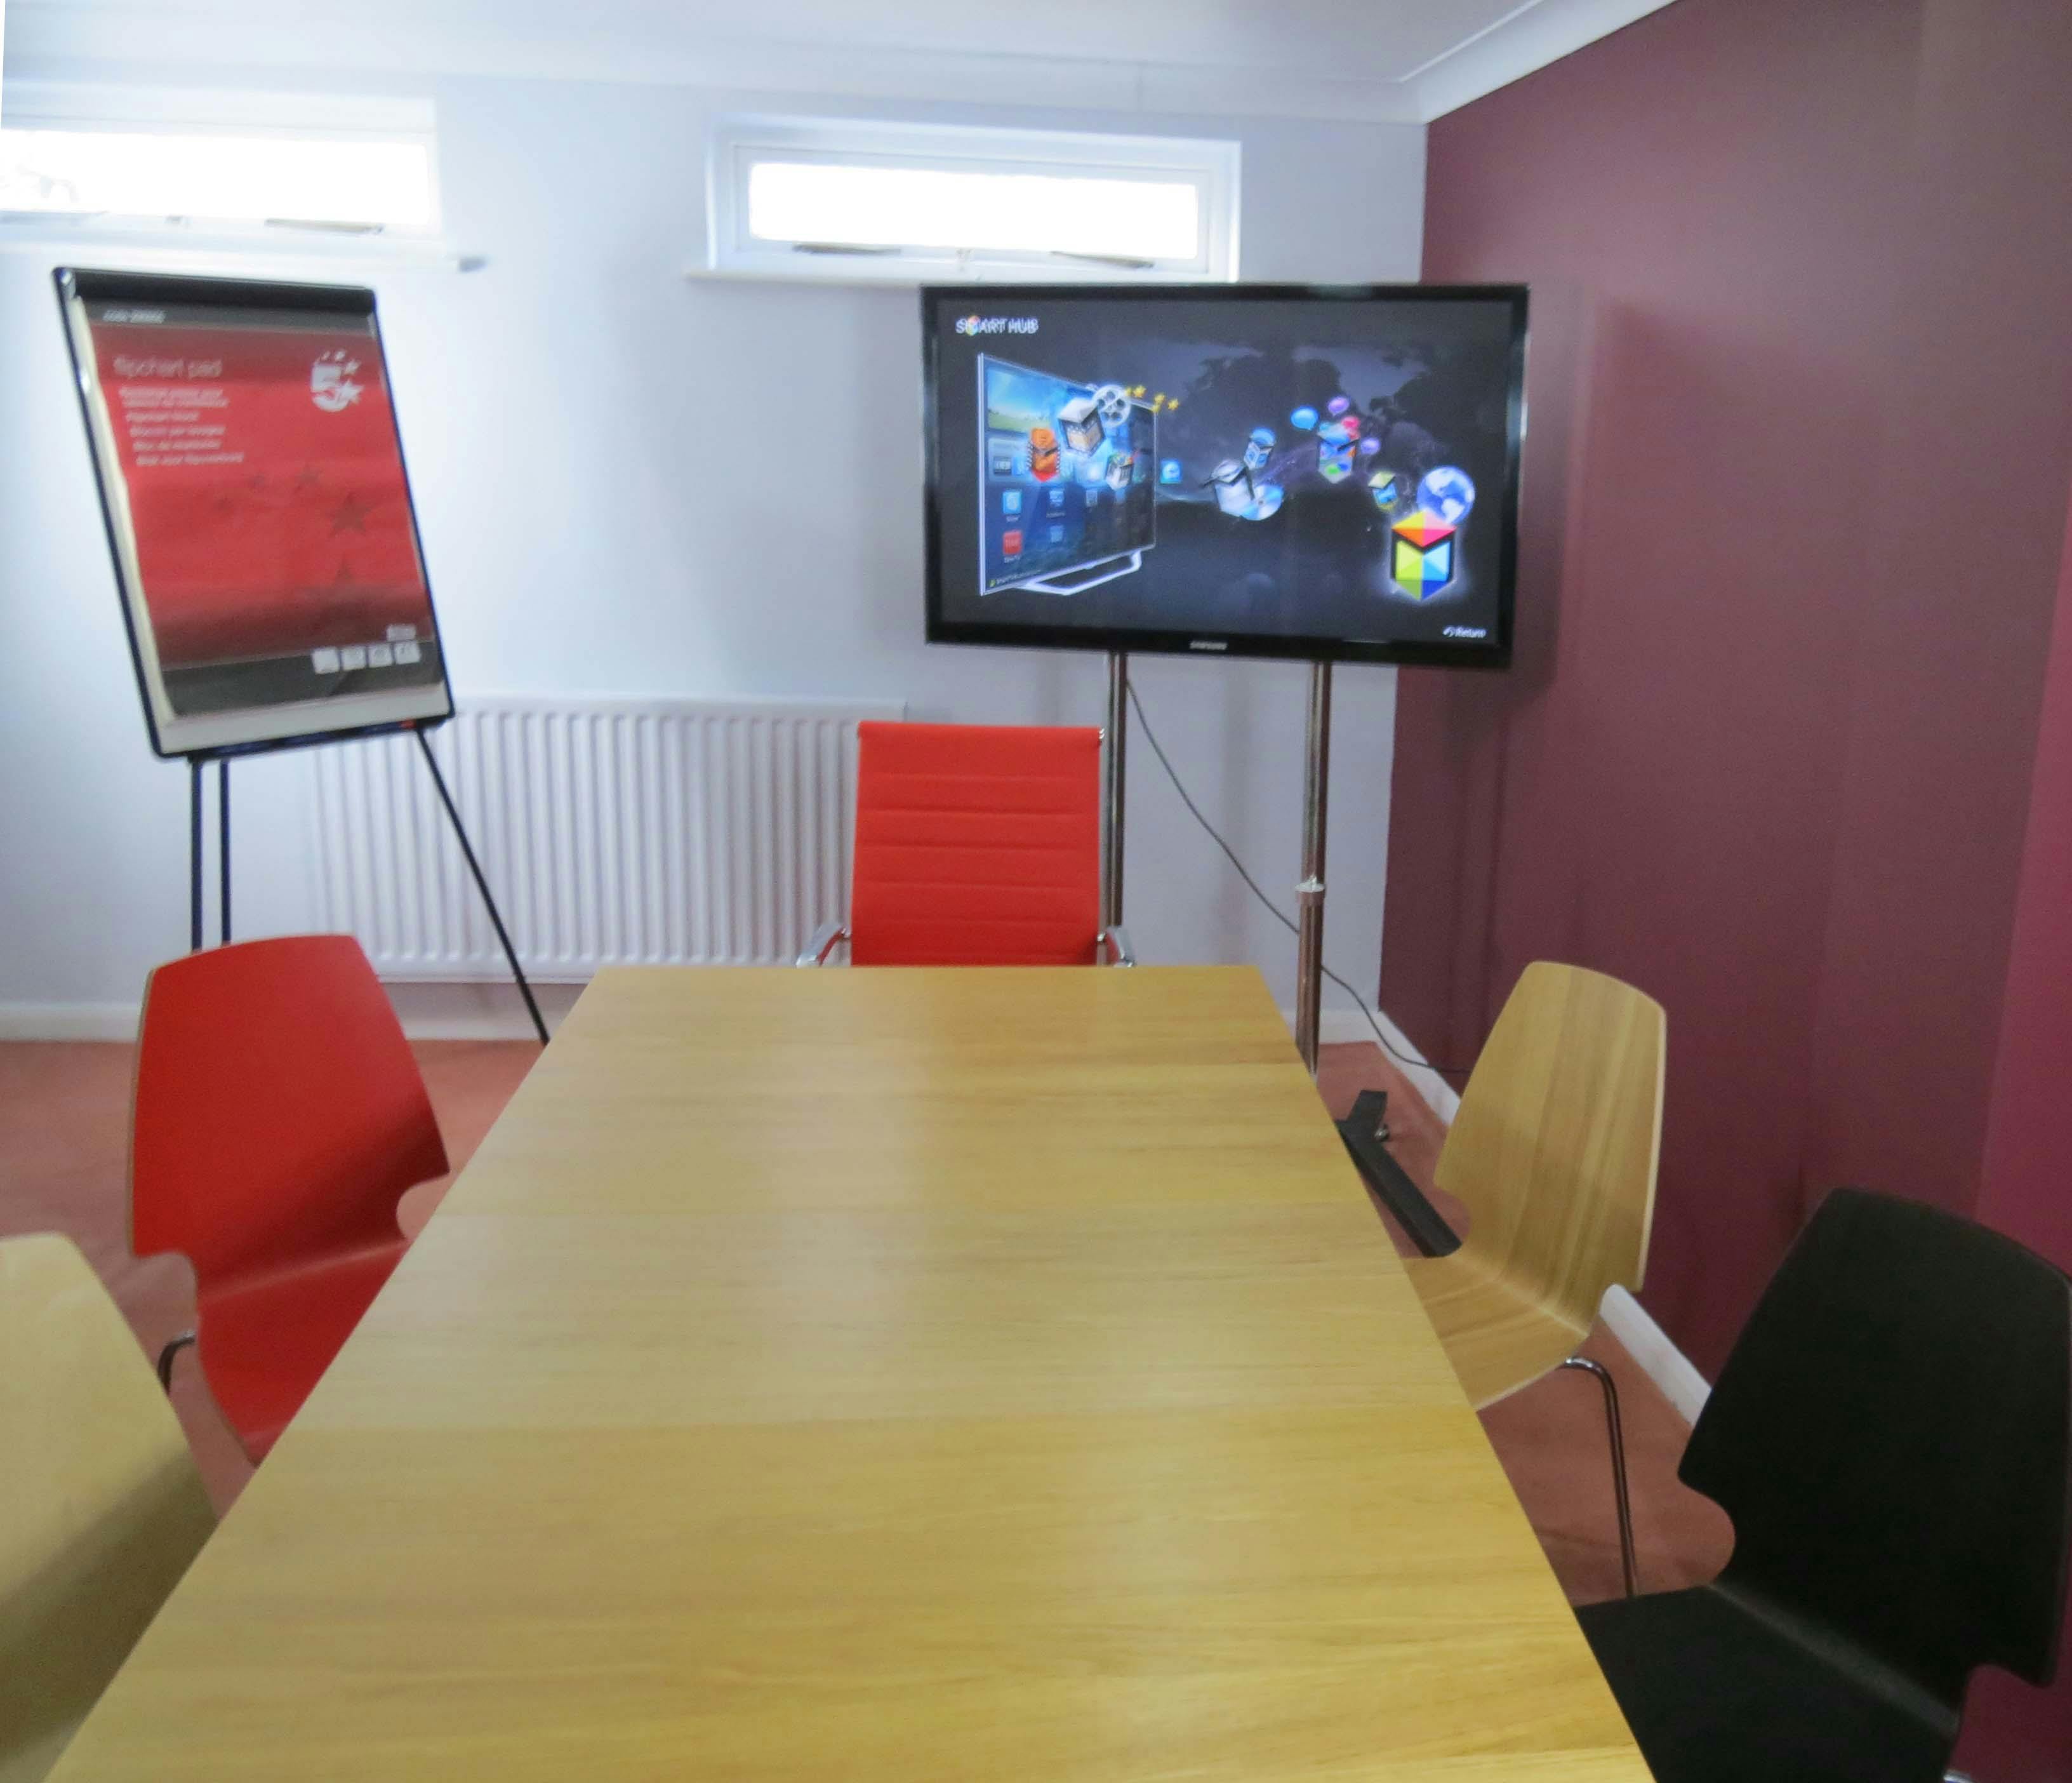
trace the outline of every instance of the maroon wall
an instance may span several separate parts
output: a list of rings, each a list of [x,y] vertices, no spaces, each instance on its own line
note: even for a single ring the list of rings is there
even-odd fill
[[[1977,1215],[2072,1270],[2072,516],[2069,516],[2049,657],[1987,1135],[1984,1181]],[[2072,1615],[2061,1641],[2061,1678],[2045,1711],[2019,1686],[1988,1674],[1974,1689],[1964,1761],[1980,1777],[2063,1779],[2072,1773]]]
[[[1704,1370],[1714,1370],[1808,1204],[1829,1184],[1854,1180],[1970,1209],[1976,1198],[2072,447],[2072,238],[2062,216],[2072,174],[2072,8],[2047,0],[1681,0],[1431,127],[1424,273],[1429,280],[1528,279],[1534,294],[1517,668],[1503,677],[1404,671],[1400,683],[1382,1003],[1433,1057],[1470,1059],[1518,971],[1536,956],[1577,960],[1630,978],[1667,1006],[1671,1046],[1657,1232],[1644,1299]]]
[[[2028,836],[2017,902],[1988,1132],[1984,1184],[1978,1215],[2072,1270],[2072,512],[2069,513],[2029,802]]]
[[[1381,1002],[1432,1057],[1470,1060],[1523,964],[1548,956],[1592,965],[1638,983],[1667,1008],[1671,1049],[1656,1233],[1643,1300],[1704,1371],[1713,1373],[1811,1201],[1841,1180],[1910,1194],[2003,1223],[2071,1259],[2072,1069],[2072,672],[2061,630],[2039,769],[2038,738],[2072,466],[2072,6],[2047,0],[1684,0],[1431,126],[1424,275],[1433,281],[1526,279],[1534,286],[1517,665],[1507,677],[1404,671],[1400,681]],[[1988,1718],[2039,1762],[2028,1775],[2072,1779],[2072,1687]]]

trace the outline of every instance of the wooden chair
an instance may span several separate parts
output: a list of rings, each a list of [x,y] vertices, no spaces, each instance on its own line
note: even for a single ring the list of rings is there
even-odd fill
[[[1465,1390],[1478,1410],[1563,1367],[1592,1373],[1604,1394],[1627,1594],[1637,1588],[1617,1390],[1608,1372],[1573,1352],[1593,1324],[1603,1294],[1614,1283],[1636,1290],[1642,1283],[1655,1194],[1662,1112],[1666,1022],[1659,1004],[1618,980],[1576,966],[1536,962],[1520,977],[1477,1062],[1437,1165],[1435,1183],[1470,1211],[1466,1237],[1450,1254],[1410,1259],[1407,1267]]]
[[[0,1783],[36,1783],[49,1769],[213,1528],[214,1518],[180,1427],[125,1322],[73,1243],[56,1233],[0,1241]]]
[[[193,1341],[212,1395],[254,1463],[263,1458],[352,1330],[407,1248],[394,1216],[404,1192],[448,1170],[447,1157],[414,1056],[364,953],[350,935],[279,937],[207,949],[158,968],[146,985],[131,1134],[131,1237],[136,1254],[182,1252],[196,1272],[197,1332],[173,1340],[160,1358],[161,1379],[168,1382],[176,1351]]]
[[[849,940],[853,965],[1059,965],[1133,963],[1124,931],[1100,927],[1100,731],[1092,728],[865,723],[859,727],[857,806],[849,922],[823,924],[796,960],[801,967],[821,965],[840,941]]]

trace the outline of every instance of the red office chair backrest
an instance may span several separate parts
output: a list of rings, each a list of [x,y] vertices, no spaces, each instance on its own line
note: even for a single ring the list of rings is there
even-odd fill
[[[174,1250],[188,1256],[202,1283],[250,1270],[397,1241],[395,1204],[406,1188],[447,1171],[446,1154],[416,1061],[380,985],[358,942],[348,935],[315,935],[257,941],[197,953],[156,969],[146,987],[134,1097],[131,1160],[131,1240],[138,1255]]]
[[[1091,965],[1096,957],[1100,926],[1100,731],[1092,728],[980,727],[867,723],[861,725],[857,825],[850,920],[852,960],[856,965]]]

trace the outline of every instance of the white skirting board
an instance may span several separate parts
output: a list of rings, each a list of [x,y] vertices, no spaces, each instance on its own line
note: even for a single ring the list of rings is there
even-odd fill
[[[1615,1285],[1606,1291],[1599,1309],[1602,1322],[1688,1422],[1694,1423],[1708,1398],[1710,1386],[1695,1365],[1680,1352],[1644,1307],[1624,1287]]]
[[[1454,1089],[1424,1060],[1424,1056],[1385,1013],[1376,1011],[1374,1016],[1395,1056],[1392,1060],[1404,1074],[1444,1124],[1449,1125],[1458,1106],[1459,1098]],[[1319,1035],[1321,1044],[1375,1043],[1375,1027],[1360,1011],[1343,1008],[1328,1008],[1320,1011]],[[1293,1011],[1281,1011],[1293,1032]]]
[[[1615,1284],[1605,1293],[1599,1312],[1604,1324],[1687,1421],[1695,1422],[1709,1394],[1709,1384],[1628,1290]],[[1386,1015],[1376,1011],[1375,1017],[1399,1056],[1394,1060],[1445,1125],[1450,1125],[1459,1106],[1459,1094],[1424,1060],[1424,1056]],[[1375,1035],[1362,1014],[1344,1008],[1320,1012],[1320,1040],[1326,1044],[1363,1041],[1373,1044]],[[1293,1027],[1293,1012],[1283,1011],[1284,1017]]]
[[[500,982],[391,982],[385,986],[408,1037],[414,1040],[536,1040],[516,984],[508,978]],[[0,1003],[0,1041],[136,1041],[140,1011],[138,1003]],[[558,1025],[584,987],[580,984],[534,982],[533,990],[551,1030]]]
[[[0,1002],[0,1041],[135,1041],[140,1007],[137,1003],[56,1003]]]
[[[407,1035],[413,1040],[522,1040],[536,1044],[536,1036],[515,982],[508,978],[500,982],[390,982],[384,986]],[[586,986],[582,983],[533,981],[532,989],[550,1032],[556,1031]]]

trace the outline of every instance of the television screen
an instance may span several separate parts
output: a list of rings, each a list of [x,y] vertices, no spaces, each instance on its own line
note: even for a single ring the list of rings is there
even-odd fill
[[[453,709],[392,404],[372,293],[364,289],[59,270],[56,275],[137,673],[154,747],[162,756],[257,748],[445,719]]]
[[[923,291],[927,517],[927,636],[933,641],[1494,665],[1508,659],[1511,638],[1527,298],[1523,287],[1083,286],[934,287]]]

